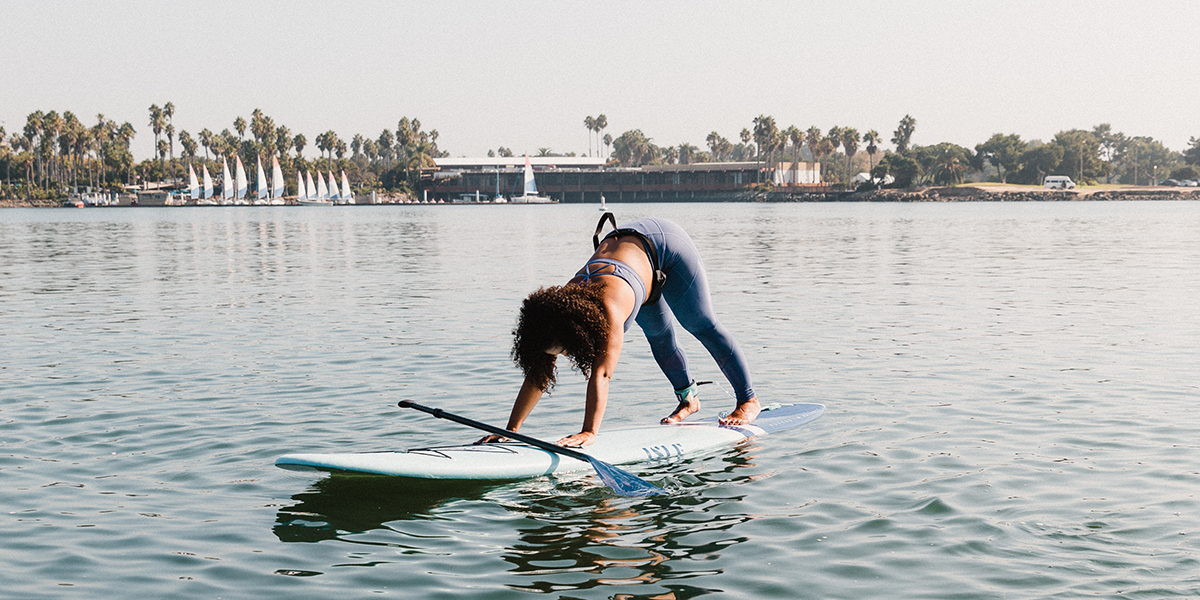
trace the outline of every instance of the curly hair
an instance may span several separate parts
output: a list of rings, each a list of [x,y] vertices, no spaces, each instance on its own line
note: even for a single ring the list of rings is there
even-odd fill
[[[591,367],[607,342],[609,323],[604,306],[601,286],[597,282],[541,288],[527,297],[522,305],[517,326],[513,331],[514,339],[511,355],[513,360],[522,370],[527,379],[544,391],[549,392],[556,383],[555,356],[545,352],[552,346],[561,346],[575,367],[586,377],[590,377]]]

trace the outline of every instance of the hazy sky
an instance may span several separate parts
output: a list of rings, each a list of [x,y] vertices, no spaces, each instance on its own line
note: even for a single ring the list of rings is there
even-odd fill
[[[35,110],[71,111],[91,126],[97,113],[134,124],[136,158],[151,155],[148,106],[173,101],[177,130],[218,132],[257,108],[310,140],[330,128],[348,142],[357,133],[374,138],[406,115],[439,132],[439,147],[455,156],[483,156],[488,149],[506,145],[519,154],[549,147],[556,152],[588,152],[584,117],[606,113],[612,136],[636,127],[661,146],[687,142],[703,148],[709,131],[733,139],[760,114],[772,115],[780,126],[877,129],[887,141],[905,113],[917,118],[914,144],[952,142],[971,147],[997,132],[1017,133],[1026,139],[1048,139],[1061,130],[1110,123],[1115,131],[1153,137],[1180,151],[1200,132],[1197,103],[1200,93],[1200,1],[818,2],[506,2],[248,2],[0,0],[0,122],[10,134],[23,128],[27,114]]]

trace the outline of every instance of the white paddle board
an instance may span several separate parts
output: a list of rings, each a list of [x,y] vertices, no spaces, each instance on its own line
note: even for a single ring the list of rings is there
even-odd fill
[[[427,479],[466,480],[513,480],[590,469],[589,463],[515,442],[360,453],[313,453],[285,455],[276,460],[276,466],[293,470],[345,471]],[[767,407],[750,425],[726,427],[718,425],[716,417],[668,425],[658,425],[601,431],[595,443],[580,450],[610,464],[656,463],[692,456],[733,444],[745,439],[801,426],[820,417],[826,408],[819,404],[789,404]]]

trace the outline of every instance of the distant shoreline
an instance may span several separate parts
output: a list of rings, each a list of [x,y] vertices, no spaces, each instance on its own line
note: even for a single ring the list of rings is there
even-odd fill
[[[1200,200],[1200,188],[1154,186],[1100,187],[1068,190],[1048,189],[1039,187],[995,184],[930,187],[862,192],[801,193],[781,191],[746,192],[738,195],[738,199],[726,201],[759,202],[1041,202],[1165,200]],[[63,205],[61,200],[33,199],[0,199],[0,208],[75,208]],[[645,202],[629,202],[623,204],[639,204]],[[697,203],[708,203],[712,201],[697,201]]]

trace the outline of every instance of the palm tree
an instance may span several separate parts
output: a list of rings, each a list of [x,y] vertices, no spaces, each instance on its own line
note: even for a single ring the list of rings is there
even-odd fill
[[[691,164],[699,149],[691,144],[683,143],[678,146],[678,156],[680,164]]]
[[[168,101],[163,108],[163,115],[167,124],[164,129],[168,138],[169,147],[172,167],[172,175],[174,175],[174,166],[175,162],[174,157],[173,148],[175,129],[173,125],[173,116],[175,109],[173,102]]]
[[[785,130],[785,134],[792,144],[792,159],[793,175],[792,182],[797,184],[799,162],[801,149],[805,136],[804,132],[794,125],[792,125]]]
[[[588,131],[589,139],[589,155],[592,148],[592,139],[591,134],[595,131],[597,131],[595,118],[591,116],[587,116],[584,120],[585,127]],[[598,142],[597,144],[597,154],[598,152]]]
[[[602,131],[606,128],[608,124],[606,115],[601,114],[596,117],[595,122],[595,130],[597,134],[597,152],[599,152],[599,142]]]
[[[49,177],[51,181],[57,180],[57,167],[54,149],[63,124],[62,119],[56,111],[49,111],[43,119],[43,134],[41,138],[39,152],[43,154],[44,160],[49,160],[49,167],[48,172],[43,174],[43,178]]]
[[[181,154],[182,158],[190,159],[195,157],[198,146],[197,142],[194,140],[186,130],[182,130],[179,137],[183,150]]]
[[[876,130],[871,129],[863,137],[863,141],[867,143],[866,150],[870,159],[870,170],[873,171],[875,164],[873,158],[878,150],[878,144],[881,140],[880,135]]]
[[[205,160],[209,160],[209,150],[213,142],[213,133],[208,129],[204,127],[199,134],[199,138],[200,144],[205,148]]]
[[[757,157],[759,162],[762,162],[764,153],[766,153],[768,165],[772,162],[772,155],[775,143],[778,137],[778,129],[773,118],[765,115],[761,115],[753,120],[754,126],[753,137],[758,147]]]
[[[384,158],[385,164],[385,169],[390,169],[390,165],[394,140],[393,135],[390,129],[384,129],[378,138],[377,147],[378,154]]]
[[[274,132],[276,151],[281,159],[285,159],[289,150],[293,143],[293,139],[289,128],[281,124]]]
[[[154,134],[154,147],[157,153],[158,144],[161,134],[166,124],[166,119],[163,110],[156,104],[152,104],[149,110],[149,124]],[[160,161],[160,171],[162,166]]]
[[[723,139],[716,131],[712,131],[706,138],[706,143],[710,149],[715,161],[719,162],[721,159],[719,147]]]
[[[891,141],[895,144],[897,153],[903,153],[907,151],[910,140],[915,130],[916,121],[911,115],[907,115],[900,121],[899,125]]]
[[[603,140],[605,147],[605,155],[606,161],[611,155],[610,147],[612,146],[614,140],[611,134],[604,134]]]
[[[846,128],[842,130],[842,146],[847,156],[846,179],[848,181],[852,178],[850,173],[852,160],[858,149],[860,138],[858,131],[854,128]]]
[[[247,128],[247,123],[245,119],[239,116],[235,119],[234,124],[234,129],[238,132],[239,140],[244,139],[244,134]]]
[[[307,138],[302,134],[297,134],[293,140],[293,145],[296,149],[297,153],[297,157],[302,157],[302,150],[306,147],[307,143]]]
[[[836,153],[842,142],[842,128],[839,126],[832,126],[826,134],[825,140],[828,150],[827,155],[831,155]]]

